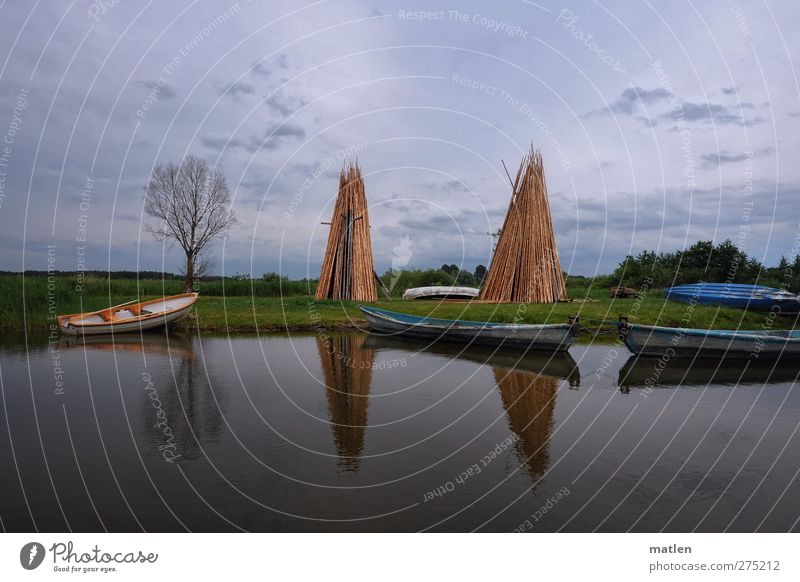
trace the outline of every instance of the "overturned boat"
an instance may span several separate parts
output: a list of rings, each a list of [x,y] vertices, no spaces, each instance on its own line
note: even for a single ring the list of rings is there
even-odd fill
[[[427,286],[407,289],[404,293],[402,298],[405,300],[413,300],[428,299],[469,300],[477,298],[480,293],[479,289],[470,287],[452,286]]]
[[[776,358],[788,355],[800,355],[800,331],[790,330],[711,330],[638,325],[623,320],[618,323],[619,337],[633,354],[640,355],[662,357],[741,358]]]
[[[666,300],[712,305],[757,311],[774,311],[779,313],[794,314],[800,312],[800,296],[782,289],[748,284],[716,283],[698,283],[677,286],[665,289],[664,293]]]
[[[187,293],[141,302],[131,302],[92,312],[59,316],[57,320],[59,327],[65,335],[91,335],[140,331],[162,327],[185,317],[190,312],[198,297],[198,293]]]
[[[578,322],[577,318],[565,324],[514,324],[466,321],[414,316],[365,306],[360,306],[372,331],[381,334],[433,339],[465,343],[470,342],[477,344],[498,345],[523,349],[554,351],[567,350],[574,342],[578,334]]]

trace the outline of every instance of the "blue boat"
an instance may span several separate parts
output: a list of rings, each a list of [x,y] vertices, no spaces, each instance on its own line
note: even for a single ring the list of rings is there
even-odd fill
[[[664,294],[668,300],[729,307],[754,311],[778,312],[784,314],[797,314],[800,310],[800,296],[781,289],[747,284],[717,283],[698,283],[678,286],[665,289]]]

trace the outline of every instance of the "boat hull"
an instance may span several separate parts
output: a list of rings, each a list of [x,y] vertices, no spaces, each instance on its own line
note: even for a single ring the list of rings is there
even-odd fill
[[[714,305],[739,309],[747,309],[753,311],[771,311],[781,314],[797,314],[800,310],[800,300],[798,296],[781,289],[754,285],[704,283],[685,285],[665,289],[664,294],[667,300],[706,305]]]
[[[403,300],[420,300],[449,299],[470,300],[475,299],[480,295],[480,290],[476,288],[455,286],[428,286],[408,289],[403,293]]]
[[[538,325],[493,324],[489,323],[416,317],[373,308],[361,307],[364,313],[371,330],[380,334],[466,343],[548,351],[558,351],[567,350],[574,342],[576,338],[573,326],[568,324]]]
[[[800,333],[792,331],[773,331],[769,332],[743,331],[705,330],[634,325],[622,322],[620,326],[620,337],[632,353],[643,356],[689,358],[776,358],[789,355],[800,355]]]
[[[84,336],[138,332],[161,328],[184,318],[189,314],[197,299],[197,293],[191,293],[142,303],[141,305],[160,310],[137,316],[130,315],[126,318],[103,321],[98,312],[60,316],[57,321],[64,336]],[[128,309],[120,308],[118,313],[127,313]]]

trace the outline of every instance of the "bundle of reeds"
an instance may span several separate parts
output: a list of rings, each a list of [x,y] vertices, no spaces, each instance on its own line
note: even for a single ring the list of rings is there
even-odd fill
[[[330,230],[315,299],[336,299],[367,302],[373,302],[378,299],[375,284],[368,212],[364,184],[360,169],[357,162],[346,166],[340,173],[339,190],[330,225]]]
[[[523,159],[517,173],[508,210],[488,273],[483,286],[481,300],[503,302],[521,302],[552,303],[567,297],[557,249],[547,193],[541,153],[532,147],[530,151]]]

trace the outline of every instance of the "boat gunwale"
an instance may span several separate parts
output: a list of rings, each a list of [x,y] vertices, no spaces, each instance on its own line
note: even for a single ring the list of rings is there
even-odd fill
[[[115,306],[90,312],[65,315],[58,316],[57,321],[60,326],[69,326],[76,328],[103,326],[113,326],[117,325],[144,322],[157,318],[164,317],[185,309],[193,307],[199,297],[199,293],[195,292],[167,296],[137,303],[127,305],[123,304],[120,307],[124,308],[137,306],[143,306],[174,299],[184,298],[185,297],[192,298],[192,301],[187,305],[180,306],[166,311],[136,316],[120,321],[110,321],[79,323],[73,323],[70,319],[80,317],[88,317],[99,314],[110,309],[114,309]]]
[[[649,332],[652,337],[653,332],[677,334],[688,336],[697,336],[719,338],[743,341],[757,339],[764,340],[776,343],[796,342],[800,342],[800,335],[793,338],[791,334],[796,333],[800,334],[800,330],[773,330],[768,332],[763,330],[706,330],[695,328],[684,328],[657,326],[627,323],[631,331]],[[774,334],[786,332],[789,335],[783,336],[778,336]]]

